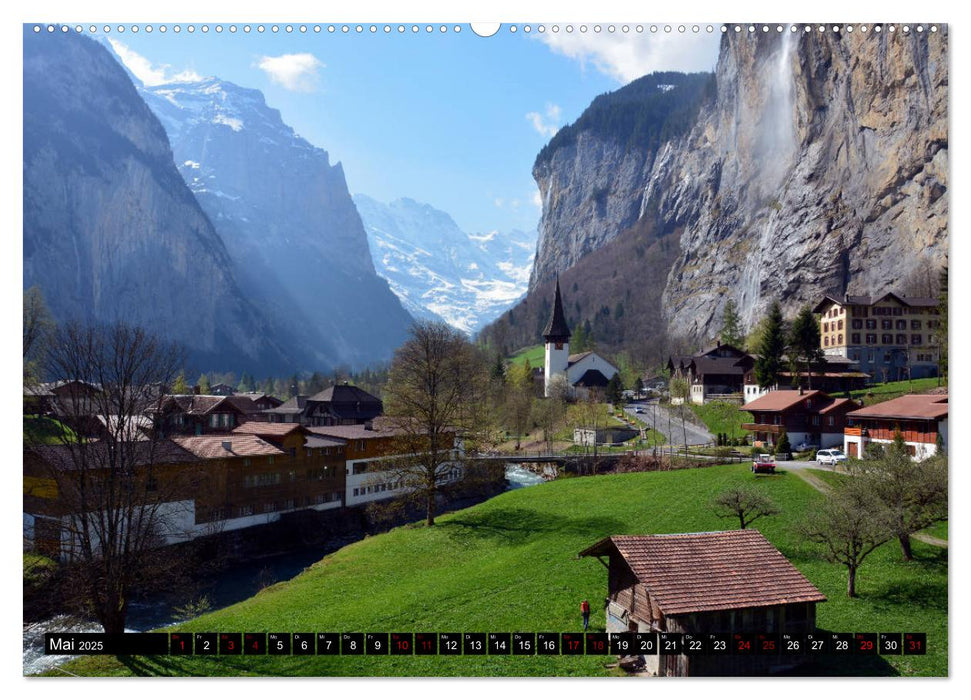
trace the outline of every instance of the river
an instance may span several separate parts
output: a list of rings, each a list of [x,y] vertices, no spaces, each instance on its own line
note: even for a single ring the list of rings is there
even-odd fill
[[[217,610],[250,598],[266,586],[293,578],[321,558],[360,538],[347,538],[340,541],[333,541],[327,545],[263,558],[233,565],[222,570],[199,592],[208,598],[212,610]],[[98,632],[102,629],[97,623],[63,615],[24,626],[23,664],[25,676],[46,671],[66,661],[68,656],[46,656],[43,652],[44,634],[50,632]],[[176,624],[181,621],[169,603],[159,600],[132,602],[129,612],[127,631],[146,631]],[[543,483],[543,478],[520,465],[509,465],[506,470],[507,491]]]

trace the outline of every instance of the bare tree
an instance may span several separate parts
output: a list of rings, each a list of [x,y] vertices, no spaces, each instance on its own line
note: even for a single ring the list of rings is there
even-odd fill
[[[186,481],[192,473],[174,465],[193,461],[192,457],[161,436],[145,417],[159,402],[158,385],[169,385],[183,362],[180,348],[164,343],[145,331],[122,324],[90,327],[71,322],[51,334],[41,361],[45,376],[67,380],[59,405],[60,429],[56,436],[25,443],[25,478],[30,469],[46,473],[57,495],[39,508],[48,528],[53,524],[57,544],[65,546],[71,587],[109,633],[123,632],[131,595],[136,586],[157,578],[160,547],[166,534],[171,534],[180,515],[177,511],[193,488]]]
[[[679,406],[679,414],[681,421],[685,456],[688,456],[688,448],[686,428],[685,409],[685,405],[690,399],[691,386],[689,381],[680,371],[676,371],[669,381],[669,390],[672,398],[676,397],[681,399]]]
[[[410,337],[396,352],[392,361],[387,392],[386,409],[397,435],[394,451],[398,457],[388,460],[384,478],[397,485],[403,495],[398,500],[418,501],[424,506],[426,526],[434,526],[438,496],[460,478],[463,457],[456,445],[457,438],[470,447],[476,445],[486,427],[479,422],[479,404],[485,404],[488,381],[488,364],[483,356],[463,335],[444,323],[422,321],[412,327]]]
[[[723,518],[737,518],[741,529],[745,529],[749,525],[760,518],[779,514],[781,511],[769,497],[763,493],[750,487],[738,486],[729,489],[721,493],[712,500],[712,508],[717,516]]]
[[[55,326],[44,300],[40,287],[34,286],[26,290],[23,297],[23,374],[25,383],[35,381],[37,359],[47,339],[52,332]]]
[[[799,531],[806,539],[823,545],[823,557],[828,561],[846,566],[848,572],[847,593],[849,597],[856,597],[856,575],[864,559],[892,536],[885,509],[867,489],[859,487],[855,482],[851,482],[822,502],[799,526]]]

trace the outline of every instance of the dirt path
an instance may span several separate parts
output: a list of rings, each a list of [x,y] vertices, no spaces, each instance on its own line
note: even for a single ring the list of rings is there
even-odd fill
[[[815,489],[820,492],[829,495],[832,491],[832,487],[805,469],[794,469],[790,471],[797,475]],[[911,535],[912,538],[933,546],[944,548],[948,548],[948,540],[943,539],[923,533],[915,533]]]

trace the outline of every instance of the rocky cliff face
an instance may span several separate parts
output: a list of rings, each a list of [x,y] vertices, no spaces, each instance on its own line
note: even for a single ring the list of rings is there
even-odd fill
[[[24,29],[24,133],[23,198],[24,286],[39,285],[57,320],[127,321],[184,344],[197,364],[282,372],[303,361],[297,348],[287,348],[279,342],[278,328],[249,302],[237,286],[233,263],[222,241],[175,168],[165,132],[136,91],[128,76],[105,49],[89,39],[71,34],[40,34]]]
[[[367,236],[346,184],[341,164],[330,165],[328,153],[304,140],[283,122],[278,111],[267,106],[262,93],[213,78],[197,82],[164,84],[139,90],[168,133],[179,171],[244,271],[241,280],[246,291],[274,314],[292,319],[317,349],[316,366],[327,367],[340,363],[359,368],[374,362],[389,360],[394,349],[403,341],[412,320],[386,282],[377,275],[370,254]]]
[[[535,171],[544,201],[543,226],[530,290],[546,280],[556,267],[572,264],[588,250],[606,245],[634,219],[652,233],[680,231],[680,253],[669,268],[638,276],[638,284],[664,285],[663,302],[670,332],[700,339],[713,337],[726,299],[735,298],[746,321],[752,324],[775,298],[788,313],[828,292],[866,294],[896,288],[923,269],[945,263],[948,249],[947,103],[948,99],[947,28],[934,33],[877,32],[730,34],[723,35],[715,98],[702,106],[690,132],[669,139],[653,152],[611,149],[597,133],[580,134],[574,146],[553,154],[549,169]],[[599,193],[604,216],[597,220],[590,196],[577,196],[578,185]]]

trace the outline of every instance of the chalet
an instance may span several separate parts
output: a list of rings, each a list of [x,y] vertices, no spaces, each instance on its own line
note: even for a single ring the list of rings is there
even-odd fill
[[[379,417],[383,411],[383,405],[380,399],[357,387],[346,383],[330,387],[312,396],[302,395],[295,396],[278,406],[264,411],[270,422],[297,423],[308,426],[353,425],[360,425]]]
[[[808,391],[798,390],[776,390],[743,405],[740,409],[753,413],[754,422],[741,424],[742,429],[752,432],[756,446],[775,446],[781,433],[785,431],[792,446],[805,442],[823,448],[842,445],[847,413],[861,407],[854,401],[846,398],[834,399],[824,392],[817,390]]]
[[[227,433],[241,423],[250,419],[247,406],[241,406],[233,397],[193,394],[167,395],[163,398],[158,408],[154,412],[157,426],[167,435],[181,434],[186,435],[200,435],[214,433]]]
[[[46,382],[24,387],[23,398],[23,414],[46,415],[55,415],[59,417],[72,417],[92,415],[98,411],[97,400],[102,393],[98,384],[79,380],[61,380],[52,382]]]
[[[558,279],[556,280],[552,315],[543,333],[545,344],[545,361],[543,373],[544,396],[550,396],[550,383],[555,375],[565,376],[572,395],[578,397],[588,396],[591,391],[605,389],[612,378],[619,373],[618,369],[603,357],[592,351],[570,354],[569,350],[570,330],[565,318]]]
[[[866,373],[859,371],[858,363],[850,359],[837,355],[823,357],[823,361],[812,365],[809,373],[803,368],[799,368],[795,373],[790,370],[779,371],[779,383],[773,386],[764,388],[760,387],[756,378],[754,361],[744,375],[744,401],[751,401],[772,391],[782,388],[803,386],[809,389],[818,389],[831,394],[845,393],[865,388],[871,377]],[[784,366],[789,367],[789,359],[783,355],[782,360]],[[753,360],[757,361],[759,355],[752,355]]]
[[[904,396],[853,411],[846,415],[847,422],[844,432],[844,451],[847,456],[860,457],[865,456],[867,444],[888,444],[894,441],[895,432],[899,430],[903,437],[909,453],[914,460],[922,460],[936,453],[939,438],[946,451],[948,442],[948,396],[940,394],[921,394]]]
[[[275,408],[283,404],[283,401],[271,395],[261,392],[235,392],[233,396],[251,400],[258,411],[265,411],[269,409]]]
[[[693,356],[670,357],[667,366],[672,377],[678,374],[686,378],[690,386],[690,401],[695,404],[703,404],[713,400],[722,400],[741,401],[746,373],[750,371],[754,365],[755,357],[734,346],[720,343]],[[675,397],[672,402],[678,403],[679,398]]]
[[[764,633],[802,635],[815,631],[816,604],[827,600],[759,531],[751,529],[721,532],[607,537],[579,553],[580,557],[594,556],[607,568],[606,629],[608,633],[643,632],[668,632],[698,634]],[[781,647],[776,653],[756,655],[705,655],[665,654],[644,656],[648,670],[658,676],[762,675],[789,669],[805,659],[782,654]]]
[[[233,396],[236,392],[236,388],[224,383],[218,383],[210,385],[209,395],[225,396]]]
[[[400,495],[404,486],[391,472],[395,465],[416,451],[414,445],[416,438],[412,431],[406,431],[392,419],[382,418],[362,425],[319,426],[307,427],[308,432],[312,435],[346,442],[345,491],[345,506],[354,506]],[[442,474],[443,480],[449,482],[461,479],[461,469],[457,463]],[[460,451],[455,433],[449,433],[446,437],[456,462]]]

